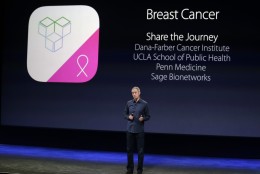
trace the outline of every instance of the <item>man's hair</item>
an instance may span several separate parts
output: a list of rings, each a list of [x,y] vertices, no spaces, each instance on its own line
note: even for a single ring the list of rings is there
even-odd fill
[[[134,86],[131,91],[134,89],[136,89],[140,94],[141,92],[141,91],[139,87],[135,86]]]

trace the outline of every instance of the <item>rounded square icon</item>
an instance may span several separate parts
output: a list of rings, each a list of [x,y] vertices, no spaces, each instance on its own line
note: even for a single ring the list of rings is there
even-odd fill
[[[41,82],[54,82],[77,83],[87,82],[95,76],[98,66],[98,54],[99,32],[99,17],[96,11],[91,6],[78,5],[73,6],[46,6],[38,8],[32,13],[29,20],[28,39],[27,62],[27,69],[30,76],[35,80]]]

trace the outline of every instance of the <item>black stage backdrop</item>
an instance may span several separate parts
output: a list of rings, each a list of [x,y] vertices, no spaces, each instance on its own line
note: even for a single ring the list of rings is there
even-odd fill
[[[136,1],[109,1],[105,2],[86,0],[46,0],[24,1],[9,0],[4,6],[3,35],[3,51],[1,59],[1,126],[12,126],[90,130],[113,131],[120,132],[125,131],[127,121],[123,119],[123,111],[127,100],[132,99],[130,91],[132,86],[140,86],[142,93],[142,98],[148,102],[152,118],[146,125],[146,131],[152,133],[198,135],[206,135],[248,137],[260,137],[260,87],[259,14],[256,3],[249,1],[238,2],[234,4],[221,1],[186,0],[182,1],[148,1],[144,2]],[[34,81],[27,72],[27,54],[28,24],[31,13],[40,6],[56,6],[57,5],[87,5],[93,7],[98,13],[100,20],[99,56],[98,69],[96,75],[91,81],[84,83],[47,83]],[[135,56],[140,53],[146,55],[150,54],[177,55],[188,54],[192,56],[197,55],[213,55],[231,57],[227,60],[215,61],[187,61],[148,60],[134,60]],[[148,32],[156,34],[173,34],[218,35],[216,42],[210,41],[146,41]],[[212,46],[229,47],[229,51],[177,51],[139,50],[136,45],[174,45],[181,44],[185,46]],[[218,19],[194,19],[186,20],[181,18],[181,11],[186,8],[192,11],[219,11]],[[178,19],[169,20],[165,19],[147,19],[147,8],[164,13],[177,10],[179,14]],[[198,71],[178,70],[175,66],[180,64],[185,66],[190,65],[206,66],[206,71]],[[173,65],[174,70],[162,70],[159,66]],[[166,75],[167,79],[161,82],[157,79],[158,75]],[[192,80],[186,76],[195,76],[200,79]],[[187,77],[186,79],[178,79],[181,75]]]

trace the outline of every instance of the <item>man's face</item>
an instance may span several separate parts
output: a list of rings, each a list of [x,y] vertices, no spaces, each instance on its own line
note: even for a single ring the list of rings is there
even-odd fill
[[[135,89],[132,89],[132,95],[135,100],[140,98],[140,93],[137,89],[133,88]]]

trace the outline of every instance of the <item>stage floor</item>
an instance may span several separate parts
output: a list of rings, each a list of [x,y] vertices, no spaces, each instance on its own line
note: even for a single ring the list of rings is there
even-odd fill
[[[126,153],[78,150],[59,149],[55,148],[21,146],[7,145],[0,144],[0,174],[5,172],[11,174],[125,174]],[[250,159],[211,158],[205,157],[195,157],[162,155],[146,154],[145,157],[145,166],[143,174],[223,174],[260,174],[260,160]]]

